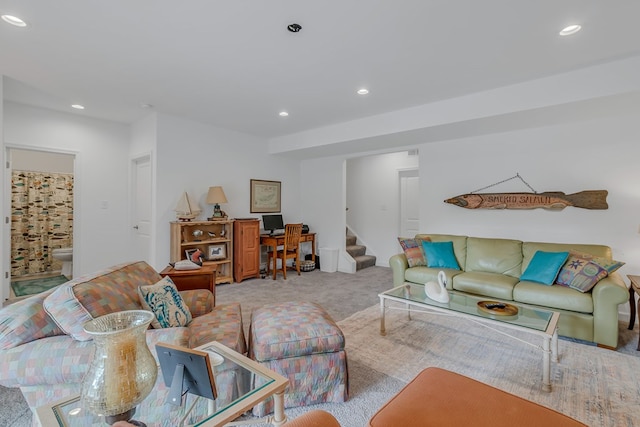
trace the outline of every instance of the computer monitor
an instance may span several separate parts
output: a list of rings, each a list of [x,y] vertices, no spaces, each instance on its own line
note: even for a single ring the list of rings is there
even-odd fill
[[[263,226],[264,230],[268,231],[272,234],[274,230],[281,230],[285,228],[283,220],[283,216],[280,214],[275,215],[262,215]]]

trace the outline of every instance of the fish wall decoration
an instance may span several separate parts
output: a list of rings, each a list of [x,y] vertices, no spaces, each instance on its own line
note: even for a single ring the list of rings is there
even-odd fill
[[[608,190],[589,190],[567,195],[563,192],[555,192],[532,193],[527,192],[517,193],[472,193],[456,196],[445,200],[444,202],[469,209],[530,209],[541,208],[553,210],[561,210],[568,206],[587,209],[608,209],[606,198],[608,194]]]

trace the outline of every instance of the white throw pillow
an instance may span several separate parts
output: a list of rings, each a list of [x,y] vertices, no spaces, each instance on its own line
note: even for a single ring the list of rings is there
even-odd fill
[[[156,318],[152,322],[152,326],[157,329],[161,328],[187,326],[192,319],[192,316],[189,309],[183,300],[172,280],[168,276],[153,285],[139,286],[138,291],[141,304],[144,309],[153,312]]]

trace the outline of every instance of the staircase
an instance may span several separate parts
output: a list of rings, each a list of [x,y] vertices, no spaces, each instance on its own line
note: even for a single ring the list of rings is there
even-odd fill
[[[356,236],[348,235],[346,237],[346,251],[353,257],[356,262],[356,271],[369,267],[374,266],[376,262],[376,257],[371,255],[366,255],[366,247],[362,245],[358,245]]]

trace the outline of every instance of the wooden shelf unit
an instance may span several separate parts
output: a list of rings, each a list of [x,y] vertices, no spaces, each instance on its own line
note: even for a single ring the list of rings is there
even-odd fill
[[[170,223],[171,235],[170,262],[176,262],[187,258],[185,251],[191,249],[200,249],[204,255],[203,265],[213,265],[217,266],[216,283],[233,283],[233,220],[220,220],[218,221],[174,221]],[[207,259],[210,245],[224,245],[225,253],[225,257],[220,259]],[[197,237],[192,234],[195,230],[199,230],[203,232],[202,236]],[[213,237],[211,233],[216,234]]]

